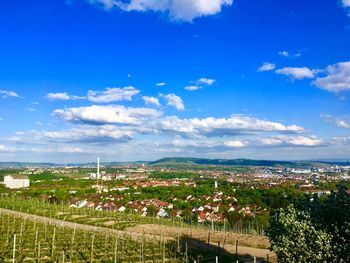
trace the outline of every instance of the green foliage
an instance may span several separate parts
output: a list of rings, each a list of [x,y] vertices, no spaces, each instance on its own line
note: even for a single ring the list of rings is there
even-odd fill
[[[299,201],[296,206],[290,205],[285,209],[281,209],[274,215],[270,219],[270,226],[267,232],[271,243],[271,247],[276,253],[280,262],[350,262],[350,197],[346,192],[344,187],[340,186],[338,192],[334,192],[326,199],[315,196],[311,199],[304,199]]]
[[[331,236],[322,230],[317,230],[312,224],[310,214],[304,211],[297,211],[292,204],[285,209],[282,209],[271,218],[269,229],[267,233],[270,239],[272,249],[277,255],[279,262],[292,263],[300,263],[323,262],[323,259],[330,257],[331,243]]]
[[[149,176],[150,178],[161,179],[176,179],[193,178],[199,178],[199,175],[195,173],[182,171],[184,172],[175,171],[177,172],[152,172],[150,176]]]

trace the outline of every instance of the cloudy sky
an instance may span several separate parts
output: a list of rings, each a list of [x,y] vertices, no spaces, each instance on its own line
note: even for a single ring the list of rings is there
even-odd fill
[[[0,161],[86,162],[95,160],[97,154],[105,161],[153,160],[168,156],[187,156],[217,158],[240,158],[289,160],[312,159],[350,159],[350,0],[305,1],[245,0],[70,0],[30,1],[14,0],[0,2]]]

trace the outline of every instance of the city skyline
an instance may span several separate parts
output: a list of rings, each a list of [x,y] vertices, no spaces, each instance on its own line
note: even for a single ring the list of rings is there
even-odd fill
[[[349,102],[350,78],[350,2],[346,0],[295,2],[224,0],[206,1],[160,0],[121,1],[115,0],[63,0],[24,2],[16,1],[0,3],[1,36],[0,55],[0,161],[63,162],[91,162],[98,156],[105,161],[153,160],[169,156],[215,158],[240,158],[286,160],[319,159],[348,159],[350,152],[350,107]]]

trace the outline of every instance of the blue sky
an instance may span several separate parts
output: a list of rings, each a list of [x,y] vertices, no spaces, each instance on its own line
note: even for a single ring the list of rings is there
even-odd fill
[[[23,1],[15,0],[0,2],[0,149],[0,161],[23,161],[80,162],[93,161],[99,154],[104,161],[152,160],[167,156],[191,156],[217,158],[287,159],[350,159],[350,0],[301,1],[247,0],[77,0]]]

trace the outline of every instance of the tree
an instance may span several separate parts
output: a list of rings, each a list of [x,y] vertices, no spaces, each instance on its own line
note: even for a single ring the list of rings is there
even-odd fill
[[[304,211],[297,211],[294,206],[290,205],[285,209],[280,209],[279,212],[270,218],[270,226],[267,232],[267,234],[270,240],[272,250],[277,254],[278,262],[293,263],[303,263],[324,262],[325,258],[330,258],[331,244],[331,236],[324,231],[316,229],[312,224],[310,214]]]
[[[153,205],[151,205],[147,207],[147,215],[150,216],[155,217],[157,215],[158,211],[158,209]]]
[[[350,262],[350,196],[346,191],[345,187],[340,185],[337,192],[333,192],[328,198],[318,198],[317,195],[303,199],[296,203],[295,206],[291,205],[284,209],[278,210],[275,215],[270,217],[270,225],[267,232],[270,239],[271,247],[276,253],[280,262]]]

